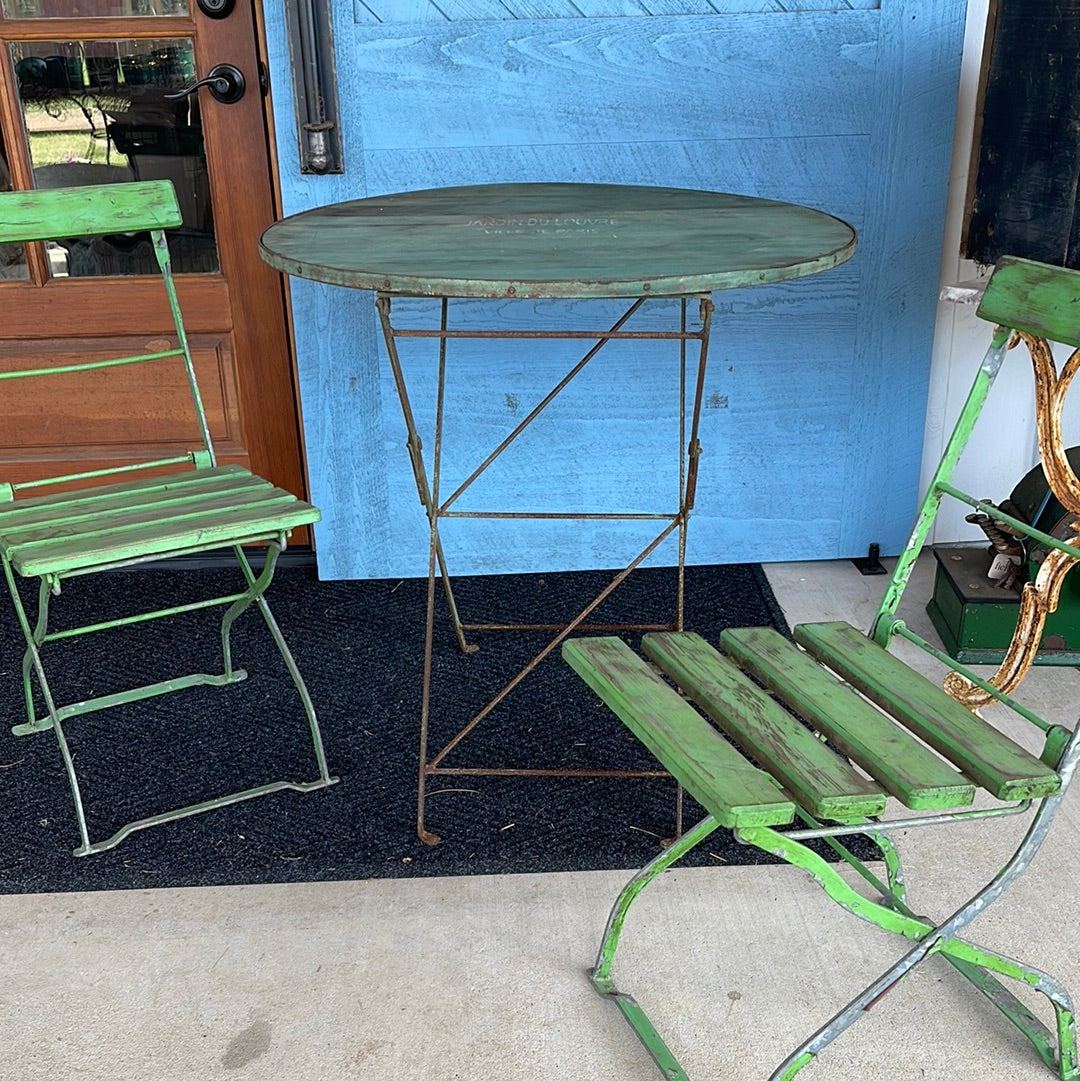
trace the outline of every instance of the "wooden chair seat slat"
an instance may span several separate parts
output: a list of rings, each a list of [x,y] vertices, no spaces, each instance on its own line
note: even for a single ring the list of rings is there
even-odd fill
[[[196,470],[176,476],[110,486],[99,502],[90,496],[73,504],[68,493],[57,495],[51,505],[46,497],[37,499],[32,516],[19,518],[12,510],[0,514],[0,551],[7,555],[16,571],[24,576],[60,573],[142,556],[179,552],[217,542],[226,545],[253,537],[278,534],[319,520],[319,510],[245,470],[231,469],[224,475],[212,476],[200,483],[199,473],[219,474],[219,470]]]
[[[271,483],[239,465],[222,468],[195,469],[104,486],[62,492],[31,498],[21,498],[10,504],[0,504],[0,535],[41,525],[59,526],[85,518],[101,519],[150,506],[163,506],[206,498],[213,498],[257,485],[271,489]]]
[[[206,499],[138,508],[104,516],[69,521],[65,519],[55,524],[42,523],[31,528],[22,528],[0,535],[0,548],[14,558],[21,552],[47,550],[49,545],[87,544],[94,542],[129,538],[134,530],[152,526],[170,529],[187,522],[198,522],[216,512],[256,506],[266,508],[291,504],[297,500],[295,496],[267,484],[214,495]]]
[[[1061,783],[1059,774],[920,674],[845,622],[803,624],[794,628],[795,639],[803,647],[898,720],[999,800],[1020,800],[1046,797],[1058,791]]]
[[[846,686],[809,655],[772,628],[756,627],[724,631],[719,638],[723,649],[746,671],[781,699],[788,708],[806,720],[906,806],[916,810],[938,810],[971,805],[976,787],[905,729]]]
[[[773,776],[815,817],[836,820],[850,820],[880,815],[888,799],[878,784],[864,777],[699,635],[694,633],[666,632],[645,635],[643,651],[702,709],[739,748]]]
[[[720,733],[622,641],[612,636],[571,640],[563,643],[562,655],[570,665],[700,804],[721,823],[730,827],[790,824],[796,807],[769,775],[753,765]]]

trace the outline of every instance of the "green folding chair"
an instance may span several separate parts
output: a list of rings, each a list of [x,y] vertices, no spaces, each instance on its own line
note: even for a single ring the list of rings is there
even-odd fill
[[[925,959],[940,954],[1031,1042],[1042,1061],[1065,1081],[1080,1077],[1072,1001],[1064,986],[1044,971],[975,944],[960,934],[1022,874],[1046,836],[1080,757],[1080,722],[1073,731],[1048,723],[1011,696],[1035,660],[1047,614],[1055,610],[1064,578],[1080,559],[1080,481],[1069,467],[1060,423],[1064,398],[1080,364],[1080,273],[1019,259],[1002,258],[991,279],[978,313],[997,327],[868,637],[844,622],[796,626],[793,643],[768,627],[730,630],[719,636],[724,655],[696,634],[671,632],[645,635],[643,647],[651,666],[618,638],[582,638],[564,643],[563,656],[684,787],[705,807],[709,815],[631,879],[614,906],[592,975],[594,987],[618,1006],[668,1081],[687,1081],[687,1075],[635,999],[617,988],[612,975],[618,941],[631,904],[646,885],[722,825],[738,840],[802,868],[845,910],[915,943],[896,963],[792,1052],[771,1075],[771,1081],[788,1081]],[[1036,579],[1025,586],[1014,640],[997,674],[984,680],[908,628],[895,614],[909,577],[944,496],[956,498],[1023,535],[1044,557]],[[1040,452],[1053,494],[1075,518],[1063,536],[1050,536],[951,485],[951,476],[1008,350],[1023,341],[1034,362]],[[1038,802],[1024,840],[993,880],[938,925],[910,905],[893,831],[1023,814]],[[1002,704],[1044,733],[1043,753],[1036,758],[982,718],[979,709]],[[913,643],[952,669],[940,687],[886,651],[894,635]],[[1052,1032],[999,978],[1019,981],[1049,999],[1057,1022]],[[871,886],[875,898],[858,890],[804,842],[819,838]],[[884,880],[846,847],[841,839],[863,833],[877,845],[885,862]],[[1075,347],[1059,375],[1047,338]],[[992,805],[969,810],[977,787],[990,794]],[[891,796],[910,811],[881,819]]]
[[[284,789],[307,793],[337,782],[329,775],[315,709],[296,664],[264,597],[291,530],[320,520],[320,511],[240,466],[218,466],[182,320],[164,230],[181,225],[181,215],[172,183],[158,181],[0,194],[0,244],[149,231],[175,325],[176,347],[144,355],[0,372],[1,381],[100,371],[124,365],[183,361],[201,437],[201,446],[183,455],[93,471],[0,485],[0,561],[26,643],[22,674],[27,720],[11,728],[17,737],[53,730],[69,781],[81,842],[73,854],[82,856],[111,848],[135,831]],[[255,603],[296,686],[308,723],[318,769],[317,781],[277,781],[140,819],[127,824],[103,841],[90,841],[78,777],[62,724],[71,718],[195,686],[222,687],[245,680],[247,673],[233,665],[229,637],[236,618]],[[221,624],[222,673],[195,673],[66,705],[58,705],[45,673],[42,654],[45,644],[226,604]],[[48,628],[50,598],[60,595],[63,582],[81,575],[232,546],[245,588],[229,595],[51,632]],[[17,589],[16,576],[40,579],[37,618],[32,625]],[[256,576],[241,545],[266,543],[265,564]],[[79,482],[155,469],[152,474],[118,483],[71,487]],[[65,484],[61,493],[16,498],[22,491]],[[46,709],[40,714],[35,703],[34,676]]]

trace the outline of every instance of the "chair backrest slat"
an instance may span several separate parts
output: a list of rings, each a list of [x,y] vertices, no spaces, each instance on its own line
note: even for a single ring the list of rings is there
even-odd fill
[[[174,228],[183,222],[174,188],[169,180],[0,193],[0,243],[55,240],[65,238]]]
[[[1080,272],[1018,257],[1004,256],[997,263],[977,312],[984,320],[1050,340],[1080,347]]]

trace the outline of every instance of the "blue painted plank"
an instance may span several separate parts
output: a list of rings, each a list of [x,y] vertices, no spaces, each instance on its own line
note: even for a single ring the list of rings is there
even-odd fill
[[[593,20],[614,17],[624,17],[648,15],[649,11],[644,0],[575,0],[576,5],[580,10],[582,15]]]
[[[698,16],[470,23],[401,27],[353,27],[350,48],[353,77],[373,84],[360,89],[358,116],[366,152],[478,146],[526,147],[626,143],[725,138],[799,137],[867,133],[874,124],[872,84],[879,13],[871,10],[828,14]],[[792,93],[792,56],[800,56],[798,93]],[[523,176],[514,161],[506,161],[501,178]]]
[[[434,22],[441,23],[449,20],[439,5],[431,3],[431,0],[355,0],[354,13],[357,22],[397,23],[408,24],[416,22]]]
[[[674,16],[690,14],[717,14],[721,10],[715,0],[641,0],[648,14],[654,16]],[[755,5],[739,9],[743,11],[755,11],[759,10]],[[749,4],[754,4],[758,0],[748,0]]]
[[[717,13],[771,12],[786,14],[795,14],[809,12],[840,12],[856,10],[879,10],[882,0],[709,0]]]
[[[799,553],[836,540],[838,495],[835,471],[808,469],[806,465],[835,455],[835,418],[848,413],[853,383],[851,367],[835,363],[838,345],[852,355],[854,311],[828,325],[806,328],[794,318],[717,336],[706,385],[701,437],[705,449],[695,529],[691,531],[691,558],[715,543],[716,530],[752,559],[760,520],[769,520],[774,542],[782,538],[788,553]],[[656,343],[614,343],[605,348],[551,407],[461,500],[460,509],[595,510],[613,512],[671,512],[677,489],[677,367],[669,347]],[[576,343],[564,343],[540,360],[525,343],[454,344],[449,350],[447,400],[453,409],[444,437],[443,490],[447,495],[553,385],[579,353]],[[616,551],[629,554],[651,526],[526,526],[518,545],[513,526],[452,521],[443,528],[447,550],[483,572],[530,569],[519,561],[539,542],[567,565],[609,566]],[[434,414],[433,343],[409,342],[402,354],[425,444],[430,447]],[[387,510],[392,529],[405,531],[418,512],[408,475],[392,477]],[[381,388],[389,446],[401,447],[405,430],[395,413],[394,389],[385,377]],[[388,554],[397,573],[406,574],[423,559],[422,530],[417,543]],[[470,549],[490,526],[493,540],[481,546],[482,556]],[[670,306],[658,304],[669,327],[677,316]],[[430,308],[423,325],[431,325],[435,310]],[[731,522],[732,502],[741,509]],[[490,359],[499,355],[496,377]],[[659,326],[660,317],[641,325]]]
[[[872,104],[882,121],[875,128],[868,171],[868,217],[860,244],[875,257],[866,261],[862,285],[856,355],[859,374],[849,433],[842,534],[836,555],[864,555],[870,543],[878,542],[886,554],[899,552],[910,530],[917,502],[945,210],[965,17],[965,3],[948,0],[890,0],[882,10],[881,75],[875,83]]]
[[[776,13],[788,14],[812,11],[829,11],[872,10],[880,7],[880,0],[354,0],[354,18],[357,23],[397,23],[497,20],[520,20],[581,17],[596,18],[706,14]]]
[[[335,509],[316,535],[320,573],[329,579],[361,576],[366,564],[358,553],[385,552],[392,543],[384,522],[369,509],[386,505],[388,474],[386,468],[371,469],[371,459],[357,449],[373,437],[382,438],[382,395],[372,392],[379,382],[383,359],[376,343],[370,296],[292,279],[290,283],[309,484],[321,504]],[[365,193],[364,160],[355,125],[343,126],[346,175],[302,176],[299,171],[296,118],[290,91],[290,69],[283,4],[267,4],[265,9],[268,60],[274,92],[271,99],[278,145],[279,180],[284,214],[293,213],[316,203],[330,203]],[[335,25],[340,28],[350,12],[349,0],[336,0]],[[357,105],[348,93],[342,92],[344,116]]]
[[[512,14],[515,19],[573,18],[582,16],[581,8],[572,0],[503,0],[505,6]]]
[[[435,5],[448,21],[503,20],[513,21],[516,17],[511,9],[500,0],[438,0]]]
[[[352,18],[354,22],[362,24],[377,24],[383,22],[378,14],[376,8],[372,6],[364,0],[353,0],[352,11]]]

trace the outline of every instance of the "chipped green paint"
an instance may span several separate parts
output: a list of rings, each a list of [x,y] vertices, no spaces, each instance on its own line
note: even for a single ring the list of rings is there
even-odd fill
[[[986,721],[978,717],[930,681],[846,623],[802,624],[795,629],[796,641],[822,662],[853,684],[862,693],[893,716],[998,799],[1006,801],[1045,797],[1054,794],[1061,787],[1058,774]]]
[[[970,805],[974,798],[975,786],[921,743],[820,666],[815,660],[773,629],[764,627],[723,631],[720,639],[722,647],[751,675],[819,731],[909,808],[920,810],[943,809]]]
[[[792,822],[795,809],[768,774],[754,767],[685,701],[618,638],[602,637],[568,640],[562,647],[562,656],[678,780],[723,826],[785,824]]]
[[[883,850],[889,862],[889,885],[885,884],[840,845],[845,857],[879,893],[880,901],[859,893],[834,866],[803,844],[768,826],[736,829],[737,840],[783,859],[807,872],[831,899],[848,911],[875,926],[918,944],[923,952],[909,964],[900,962],[892,979],[873,997],[867,993],[855,1000],[859,1017],[924,957],[940,954],[999,1010],[1030,1041],[1042,1061],[1064,1081],[1075,1081],[1078,1075],[1075,1028],[1071,1000],[1058,983],[1041,970],[953,935],[941,933],[940,927],[915,913],[906,903],[898,857],[890,841]],[[634,997],[618,988],[613,977],[614,962],[630,907],[645,887],[714,832],[720,824],[710,815],[659,855],[626,884],[612,909],[591,976],[596,991],[616,1004],[666,1079],[688,1081],[687,1074]],[[770,1081],[791,1081],[840,1031],[832,1021],[792,1055],[771,1075]],[[1047,1029],[1031,1011],[995,979],[992,973],[1016,980],[1048,997],[1055,1010],[1056,1034]]]
[[[1004,256],[999,260],[978,308],[979,317],[989,322],[1074,346],[1080,346],[1080,271],[1063,268],[1016,257]]]
[[[1045,972],[962,939],[957,932],[1003,892],[1023,871],[1047,831],[1080,755],[1076,734],[1051,728],[1042,763],[845,623],[796,626],[796,639],[854,684],[845,688],[795,646],[765,628],[726,632],[722,641],[777,698],[775,703],[699,636],[681,631],[646,634],[643,648],[655,663],[805,806],[821,796],[806,785],[808,775],[820,781],[820,773],[798,758],[810,733],[780,707],[798,704],[859,752],[873,775],[875,749],[891,759],[889,773],[903,766],[904,751],[916,745],[945,790],[956,789],[956,773],[860,698],[858,690],[890,711],[1004,799],[1039,792],[1044,797],[1020,849],[992,881],[940,926],[909,908],[899,852],[888,833],[892,829],[1023,812],[1031,803],[905,820],[848,819],[849,825],[822,826],[812,812],[799,805],[795,813],[812,828],[785,832],[765,825],[735,827],[735,837],[808,872],[834,902],[853,914],[915,944],[901,960],[791,1054],[772,1074],[769,1081],[790,1081],[832,1041],[924,959],[939,953],[1028,1039],[1041,1060],[1065,1081],[1080,1078],[1072,1002],[1066,990]],[[680,781],[700,780],[693,767],[693,743],[660,738],[673,711],[702,723],[692,708],[616,638],[574,640],[564,645],[564,656]],[[612,911],[591,977],[597,992],[614,1001],[666,1079],[688,1081],[688,1075],[635,999],[617,987],[613,974],[616,951],[631,905],[643,889],[722,824],[711,814],[639,872],[622,891]],[[1046,996],[1055,1010],[1056,1033],[1049,1029],[995,977],[1014,979]],[[856,831],[871,837],[885,860],[888,882],[884,882],[837,839]],[[864,895],[804,841],[819,837],[879,893],[880,901]],[[725,775],[713,770],[707,808],[724,802]],[[966,802],[970,802],[970,784],[958,785]],[[827,717],[830,707],[843,720]]]
[[[779,857],[808,872],[818,883],[828,896],[848,911],[890,932],[915,941],[921,940],[933,928],[929,922],[908,916],[893,907],[866,897],[839,874],[835,866],[800,842],[792,840],[771,828],[757,828],[736,830],[736,839]]]
[[[5,526],[5,515],[0,511],[0,550],[10,559],[16,571],[23,576],[55,574],[122,561],[131,558],[179,551],[188,547],[220,541],[224,545],[249,538],[273,536],[319,520],[318,509],[267,483],[248,484],[262,479],[246,473],[235,486],[219,486],[211,493],[171,500],[152,500],[149,505],[134,509],[120,508],[72,521],[62,500],[58,498],[54,517],[44,516],[33,526]],[[136,502],[143,499],[143,486],[135,482],[127,496]]]
[[[399,294],[466,297],[572,298],[676,296],[789,280],[814,274],[847,261],[855,253],[855,230],[824,212],[771,200],[687,189],[595,184],[509,184],[443,188],[368,198],[304,211],[270,227],[261,239],[261,255],[272,266],[291,275],[332,284]]]
[[[615,990],[610,978],[619,940],[631,905],[638,895],[650,882],[720,827],[720,823],[711,814],[665,848],[660,854],[635,876],[622,891],[612,911],[591,977],[594,984],[601,993],[608,993]]]
[[[1072,732],[1063,726],[1054,724],[1049,726],[1046,731],[1043,750],[1040,756],[1042,761],[1053,768],[1057,768],[1072,736]]]
[[[590,978],[598,993],[614,1001],[656,1064],[666,1081],[689,1081],[688,1076],[642,1009],[633,997],[618,990],[612,978],[612,968],[627,915],[632,904],[642,890],[666,870],[721,826],[711,814],[682,836],[677,838],[626,885],[613,906]]]
[[[114,184],[0,193],[0,243],[15,243],[175,228],[183,223],[172,181],[159,180]]]
[[[1008,706],[1013,712],[1027,720],[1044,732],[1052,728],[1051,724],[1010,696],[1006,695],[972,670],[954,659],[942,650],[934,646],[923,637],[911,631],[902,620],[892,618],[889,622],[889,634],[898,636],[913,643],[948,667],[962,675],[973,684],[985,690],[1000,702]]]
[[[917,559],[924,546],[945,493],[1000,518],[997,508],[981,507],[978,501],[951,485],[952,476],[1006,356],[1007,345],[1014,329],[1080,347],[1080,272],[1005,255],[996,265],[978,310],[980,317],[996,325],[993,339],[962,408],[941,459],[922,502],[913,532],[896,566],[870,633],[882,647],[888,644],[899,602]],[[1059,538],[1041,537],[1039,542],[1069,552],[1069,548]],[[1031,526],[1004,515],[1005,520],[1030,536],[1034,533]]]
[[[815,1056],[807,1051],[801,1055],[792,1063],[778,1076],[777,1081],[791,1081],[802,1069],[813,1061]]]
[[[976,498],[945,481],[939,481],[937,487],[941,492],[969,505],[976,510],[1010,526],[1019,534],[1025,535],[1037,541],[1040,545],[1063,552],[1075,559],[1080,559],[1080,548],[1035,528],[1028,523],[1003,511],[994,504]]]
[[[697,634],[681,632],[648,633],[643,640],[643,650],[691,700],[695,702],[744,753],[767,770],[816,817],[845,821],[879,815],[885,809],[886,797],[877,785],[860,775],[818,738]]]
[[[1068,991],[1050,974],[960,938],[961,931],[1018,880],[1045,839],[1080,760],[1080,734],[1049,723],[1000,693],[998,700],[1047,733],[1041,761],[885,650],[893,634],[909,639],[955,671],[979,679],[909,629],[894,614],[945,493],[964,498],[949,481],[1004,357],[1013,326],[1078,344],[1076,306],[1080,301],[1080,274],[1002,260],[980,313],[1007,325],[998,327],[923,503],[908,548],[898,563],[869,638],[840,623],[800,625],[794,635],[806,653],[767,628],[725,631],[720,642],[737,663],[782,704],[822,733],[887,789],[916,808],[970,804],[972,778],[1000,800],[1020,800],[1016,805],[824,826],[802,805],[796,813],[811,828],[782,831],[764,825],[736,828],[736,838],[808,871],[831,899],[850,912],[913,943],[905,954],[792,1052],[770,1075],[769,1081],[791,1081],[831,1043],[927,958],[940,954],[1030,1042],[1042,1062],[1064,1081],[1080,1081],[1073,1003]],[[909,907],[900,856],[889,832],[1026,813],[1035,798],[1040,801],[1022,842],[999,872],[947,919],[936,925]],[[792,750],[777,743],[804,740],[785,727],[761,724],[763,692],[695,635],[665,633],[648,637],[644,649],[749,752],[790,789],[801,804],[813,798],[792,771]],[[612,912],[593,976],[596,989],[616,1002],[666,1078],[686,1081],[687,1075],[634,999],[617,988],[612,973],[617,945],[633,899],[667,867],[707,837],[719,824],[710,816],[659,856],[626,885]],[[838,840],[853,833],[865,833],[878,845],[887,866],[885,883]],[[1021,982],[1050,1001],[1056,1017],[1053,1031],[1003,985],[998,976]],[[866,897],[804,841],[822,840],[879,893],[880,900]],[[962,776],[866,702],[871,700],[963,771]],[[649,743],[663,764],[669,764],[661,741]],[[821,662],[850,683],[846,687],[816,662]],[[653,698],[653,711],[667,708],[667,699]],[[680,772],[693,766],[680,759]]]

